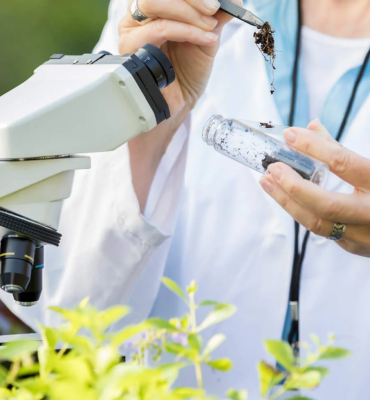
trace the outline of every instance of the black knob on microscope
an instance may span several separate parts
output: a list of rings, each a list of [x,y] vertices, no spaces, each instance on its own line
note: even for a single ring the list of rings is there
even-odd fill
[[[176,80],[175,71],[171,62],[161,49],[151,44],[147,44],[142,47],[135,53],[138,58],[146,65],[156,81],[160,90],[168,86]]]

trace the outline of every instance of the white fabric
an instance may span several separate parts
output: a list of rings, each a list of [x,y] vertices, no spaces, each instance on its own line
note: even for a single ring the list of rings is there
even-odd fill
[[[228,340],[216,351],[216,356],[228,356],[234,361],[234,370],[229,373],[217,373],[205,369],[205,386],[211,392],[221,397],[228,388],[248,388],[251,400],[259,400],[256,363],[262,359],[269,359],[263,348],[263,338],[281,338],[286,309],[293,253],[293,221],[259,186],[259,174],[221,155],[202,141],[201,132],[204,124],[214,112],[229,117],[261,121],[281,122],[270,91],[263,58],[251,39],[253,29],[245,24],[232,24],[228,29],[207,90],[192,116],[189,145],[183,125],[171,143],[153,182],[146,212],[148,220],[141,215],[131,180],[128,147],[124,146],[111,153],[93,155],[93,170],[77,173],[72,197],[65,203],[60,229],[64,236],[60,249],[47,247],[44,292],[39,306],[26,310],[15,306],[10,296],[1,293],[1,298],[17,315],[36,328],[36,319],[49,324],[56,324],[58,320],[42,310],[49,305],[68,307],[89,295],[93,304],[101,308],[120,303],[129,303],[135,310],[127,322],[137,321],[151,314],[166,317],[176,316],[184,312],[184,305],[165,289],[159,287],[162,275],[173,277],[183,288],[193,279],[197,280],[199,289],[198,299],[212,299],[235,304],[240,312],[229,321],[206,331],[207,338],[216,332],[226,333]],[[322,386],[310,396],[318,400],[341,400],[370,398],[368,379],[370,323],[368,308],[370,301],[370,263],[368,259],[350,255],[331,242],[313,235],[309,240],[301,287],[301,332],[303,341],[314,331],[324,340],[328,331],[338,334],[338,344],[353,351],[351,358],[331,364],[331,373]],[[351,124],[343,145],[370,158],[369,111],[370,97]],[[116,24],[127,8],[122,0],[113,0],[110,10],[110,17],[98,47],[117,52]],[[332,179],[328,188],[349,193],[353,188],[338,179]],[[194,372],[190,370],[181,375],[180,384],[194,385]],[[232,65],[233,73],[227,73]]]
[[[309,114],[310,120],[320,117],[325,100],[331,89],[344,73],[357,66],[362,64],[366,54],[370,46],[370,38],[351,39],[332,37],[313,30],[303,25],[302,32],[302,61],[309,101]]]

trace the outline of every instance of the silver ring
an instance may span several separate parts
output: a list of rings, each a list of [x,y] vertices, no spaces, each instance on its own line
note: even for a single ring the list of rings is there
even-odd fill
[[[132,18],[136,21],[139,22],[143,22],[149,19],[146,15],[141,12],[138,6],[138,0],[133,0],[130,10]]]
[[[328,239],[330,240],[337,241],[341,240],[345,232],[347,227],[346,224],[340,223],[335,223],[333,227],[333,230],[329,238]]]

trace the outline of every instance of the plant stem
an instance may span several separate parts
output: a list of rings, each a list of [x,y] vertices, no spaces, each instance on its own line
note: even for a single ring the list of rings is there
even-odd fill
[[[196,309],[195,304],[194,293],[190,293],[189,296],[189,300],[190,318],[191,331],[196,333],[196,327],[197,329],[196,322]]]
[[[196,333],[197,329],[196,318],[196,312],[195,297],[194,292],[190,292],[192,293],[189,293],[189,299],[190,319],[190,323],[191,327],[190,332],[192,332]],[[201,363],[198,358],[194,361],[196,377],[197,382],[199,389],[203,390],[203,380],[202,376]]]
[[[20,362],[18,359],[17,361],[13,362],[10,369],[7,379],[6,379],[8,383],[13,383],[15,380],[18,374],[20,367]]]
[[[202,376],[201,363],[199,362],[194,362],[195,367],[196,377],[199,389],[203,390],[203,381]]]
[[[64,344],[62,348],[59,351],[57,357],[58,355],[58,358],[62,357],[64,354],[68,349],[68,344],[66,344],[68,343]]]

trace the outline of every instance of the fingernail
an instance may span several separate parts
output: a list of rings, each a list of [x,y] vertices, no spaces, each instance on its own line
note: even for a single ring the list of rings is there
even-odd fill
[[[210,16],[202,16],[202,19],[206,25],[207,25],[211,28],[214,29],[218,23],[218,21],[217,19]]]
[[[262,187],[266,192],[271,194],[273,192],[274,186],[267,178],[264,177],[260,180],[260,184]]]
[[[205,7],[210,10],[210,11],[215,12],[219,9],[221,5],[218,0],[203,0],[204,2]]]
[[[297,138],[297,135],[293,130],[289,129],[288,129],[283,132],[285,138],[287,142],[291,143],[295,143]]]
[[[204,35],[205,38],[209,40],[214,42],[217,41],[217,40],[219,36],[218,34],[211,32],[206,32]]]
[[[268,169],[268,170],[274,179],[275,178],[276,180],[280,180],[280,179],[282,176],[282,170],[280,166],[281,165],[270,165]]]

